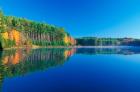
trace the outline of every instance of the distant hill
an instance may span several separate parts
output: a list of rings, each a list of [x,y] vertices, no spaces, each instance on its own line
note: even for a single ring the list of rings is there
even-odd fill
[[[119,45],[124,46],[140,46],[140,39],[126,38],[104,38],[90,37],[83,37],[79,38],[76,38],[77,45],[84,46],[121,46]]]
[[[43,46],[66,46],[73,45],[77,42],[64,30],[64,28],[51,25],[44,23],[37,22],[25,19],[26,18],[19,18],[11,16],[5,16],[1,10],[0,12],[0,48],[15,47],[26,45],[30,45],[30,46],[34,45]]]

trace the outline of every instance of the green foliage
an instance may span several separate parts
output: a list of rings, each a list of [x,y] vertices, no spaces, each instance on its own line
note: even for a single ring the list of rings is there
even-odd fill
[[[8,64],[2,65],[1,66],[2,60],[0,64],[1,65],[0,70],[3,75],[7,77],[17,76],[21,76],[26,74],[29,73],[41,70],[46,70],[51,67],[60,66],[58,65],[63,65],[63,64],[68,58],[69,57],[65,58],[64,53],[64,52],[69,49],[62,49],[64,48],[59,49],[55,49],[56,48],[52,49],[40,49],[32,50],[30,54],[30,55],[25,52],[21,51],[27,56],[25,58],[21,59],[21,61],[17,64],[16,65]],[[18,51],[12,50],[13,51],[8,50],[1,53],[0,54],[3,54],[0,57],[1,58],[9,57],[15,55],[15,53],[17,54],[21,54],[16,52]],[[5,69],[7,66],[7,68],[4,72],[4,67]],[[8,58],[9,62],[10,64],[10,58],[9,60]],[[15,62],[13,61],[11,61],[11,62]],[[71,50],[70,48],[69,50]],[[14,72],[13,70],[14,68]]]
[[[6,48],[15,46],[15,41],[13,40],[7,39],[7,40],[3,38],[2,37],[0,34],[0,43],[2,44],[0,44],[2,48]]]
[[[117,45],[118,45],[119,40],[115,38],[103,38],[89,37],[83,37],[85,38],[80,38],[76,39],[77,43],[77,45],[88,46],[109,46],[112,45],[110,46]]]
[[[4,32],[6,28],[4,17],[3,13],[0,9],[0,32]]]
[[[84,37],[82,38],[78,38],[76,39],[77,43],[77,45],[88,46],[121,46],[119,45],[124,46],[140,46],[140,39],[126,38],[102,38],[88,37]]]
[[[61,28],[51,25],[49,25],[45,23],[40,23],[24,19],[25,18],[18,18],[10,16],[8,17],[6,16],[9,22],[6,24],[8,24],[8,28],[19,30],[25,33],[27,37],[31,39],[33,42],[37,40],[37,44],[42,44],[42,40],[47,40],[48,42],[52,42],[51,44],[55,44],[53,42],[56,41],[62,41],[64,37],[65,33],[66,34],[63,28]]]
[[[1,10],[0,13],[0,32],[2,32],[9,31],[14,29],[18,31],[22,32],[27,39],[28,40],[30,40],[30,42],[36,45],[46,46],[50,45],[54,46],[65,45],[64,41],[63,40],[63,39],[66,34],[69,35],[68,33],[64,31],[64,28],[59,27],[52,25],[50,25],[46,23],[42,23],[29,20],[28,20],[24,18],[19,18],[11,16],[4,16],[3,12]],[[5,41],[2,39],[1,41],[6,43],[3,43],[4,47],[7,45],[7,42],[11,42],[9,43],[13,45],[15,43],[10,41]],[[10,44],[8,47],[11,46]],[[24,42],[27,43],[29,42]]]

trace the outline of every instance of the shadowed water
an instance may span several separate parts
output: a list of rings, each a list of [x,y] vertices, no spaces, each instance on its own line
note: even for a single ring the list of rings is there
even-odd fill
[[[114,48],[64,48],[36,49],[32,50],[28,49],[9,50],[0,52],[0,88],[2,92],[139,92],[140,90],[140,48],[138,47],[116,47]]]

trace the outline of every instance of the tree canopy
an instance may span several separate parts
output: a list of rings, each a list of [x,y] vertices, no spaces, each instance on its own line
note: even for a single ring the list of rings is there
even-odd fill
[[[19,18],[12,16],[5,16],[1,10],[0,12],[0,33],[6,33],[6,31],[8,35],[8,39],[6,40],[6,37],[0,38],[1,42],[4,43],[10,43],[7,41],[8,40],[11,41],[11,40],[12,38],[14,42],[13,41],[12,45],[8,44],[4,45],[5,47],[15,45],[17,45],[17,41],[15,40],[19,40],[18,46],[19,45],[26,45],[30,43],[31,44],[45,46],[52,45],[50,46],[55,46],[70,45],[75,44],[75,42],[73,38],[65,31],[63,27],[60,27],[52,25],[45,23],[37,22],[33,21],[23,18]],[[15,37],[13,36],[13,38],[9,35],[13,35],[14,33],[18,33],[20,35],[16,35],[20,37]],[[67,41],[66,42],[65,37],[67,37]],[[15,39],[17,38],[23,38],[21,39]],[[19,31],[17,32],[15,32],[15,31]],[[4,35],[2,34],[0,34],[0,35]],[[13,33],[13,29],[14,31]]]

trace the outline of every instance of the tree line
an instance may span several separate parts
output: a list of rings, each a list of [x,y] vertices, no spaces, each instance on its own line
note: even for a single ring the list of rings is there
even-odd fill
[[[59,27],[45,23],[36,22],[34,21],[28,20],[24,18],[19,18],[12,16],[5,16],[1,10],[0,13],[0,33],[4,33],[8,32],[7,34],[9,38],[5,40],[3,36],[1,36],[0,41],[3,43],[5,43],[5,46],[9,46],[10,47],[16,44],[16,41],[14,42],[15,38],[22,38],[22,41],[18,41],[23,43],[20,44],[24,45],[31,44],[45,46],[51,45],[52,46],[58,46],[67,45],[71,45],[75,43],[73,38],[65,31],[63,27]],[[18,35],[21,37],[14,37],[13,41],[12,39],[11,41],[9,34],[10,36],[10,31],[13,31],[11,30],[15,30],[21,33],[23,35]],[[65,39],[66,36],[69,39]],[[6,37],[6,34],[5,35]],[[69,41],[66,41],[67,40]]]
[[[140,39],[126,38],[104,38],[90,37],[83,37],[81,38],[76,38],[77,45],[80,46],[140,46]]]
[[[113,45],[117,45],[118,43],[118,39],[112,38],[103,38],[89,37],[81,37],[83,38],[78,38],[76,39],[77,43],[77,45],[88,46],[104,46],[107,45],[105,46]]]

